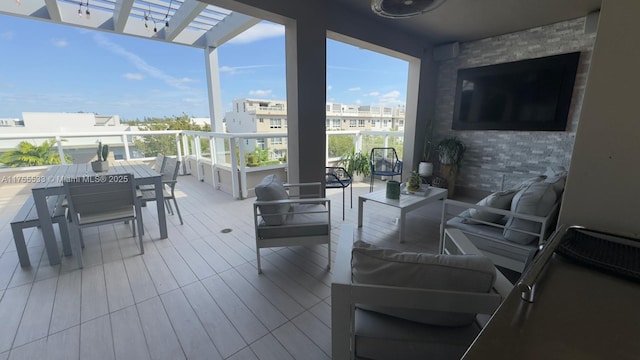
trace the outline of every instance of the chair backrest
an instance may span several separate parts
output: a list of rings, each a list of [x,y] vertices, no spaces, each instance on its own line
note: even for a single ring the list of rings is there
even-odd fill
[[[370,168],[372,173],[379,172],[379,171],[386,172],[393,172],[398,174],[402,172],[402,161],[398,157],[396,150],[392,147],[383,147],[381,148],[372,148],[370,155]]]
[[[155,160],[154,164],[152,168],[159,173],[163,174],[166,164],[166,157],[162,154],[158,153]]]
[[[326,167],[325,180],[326,185],[331,187],[332,186],[345,187],[352,183],[352,177],[347,170],[343,167]]]
[[[162,173],[162,181],[166,183],[173,188],[175,186],[175,182],[179,173],[180,165],[181,162],[175,158],[169,157],[165,157],[165,161],[164,170]]]
[[[133,174],[114,174],[112,175],[100,175],[81,177],[73,179],[64,179],[64,186],[69,205],[69,209],[72,214],[96,214],[131,207],[135,205],[136,193]]]

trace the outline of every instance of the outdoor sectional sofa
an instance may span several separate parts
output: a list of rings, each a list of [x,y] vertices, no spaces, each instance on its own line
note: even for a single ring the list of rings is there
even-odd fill
[[[446,228],[453,228],[461,230],[483,254],[492,259],[496,265],[519,272],[522,272],[539,247],[550,235],[555,230],[567,173],[562,169],[554,170],[550,169],[545,175],[526,180],[512,189],[492,193],[475,204],[449,199],[444,201],[441,225],[441,244],[444,239]]]

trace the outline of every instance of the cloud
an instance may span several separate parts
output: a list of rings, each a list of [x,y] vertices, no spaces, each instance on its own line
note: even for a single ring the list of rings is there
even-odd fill
[[[274,67],[276,66],[274,65],[269,65],[265,64],[263,65],[258,65],[238,66],[234,67],[228,66],[220,66],[219,68],[219,72],[222,73],[227,73],[231,75],[233,75],[245,73],[250,73],[254,72],[250,70],[261,68]]]
[[[121,56],[141,72],[153,78],[159,79],[171,86],[184,91],[191,90],[191,88],[183,84],[195,81],[193,79],[185,78],[175,78],[165,73],[161,70],[147,63],[146,61],[136,54],[127,50],[119,45],[108,40],[104,35],[98,33],[93,36],[94,38],[99,45],[117,55]]]
[[[381,105],[391,106],[404,104],[405,103],[404,99],[399,99],[399,98],[401,94],[398,90],[394,90],[387,93],[383,94],[379,96],[378,101]]]
[[[372,91],[374,92],[371,92],[367,94],[365,94],[365,96],[376,97],[377,97],[381,94],[380,93],[376,91]]]
[[[15,36],[15,33],[11,31],[8,31],[0,33],[0,39],[10,41],[8,40],[13,40]]]
[[[361,87],[352,87],[347,90],[350,92],[354,92],[361,91]]]
[[[283,25],[276,24],[265,22],[260,22],[232,39],[227,43],[234,44],[246,44],[269,38],[279,37],[284,36],[285,30]]]
[[[250,96],[259,97],[267,97],[271,95],[272,94],[272,90],[250,90],[249,93]]]
[[[52,39],[51,41],[53,46],[61,48],[67,47],[70,44],[64,39]]]
[[[137,73],[127,73],[122,76],[125,78],[131,80],[143,80],[144,78],[145,77],[141,74]]]
[[[332,90],[332,86],[331,85],[327,85],[326,88],[327,92],[328,91]]]

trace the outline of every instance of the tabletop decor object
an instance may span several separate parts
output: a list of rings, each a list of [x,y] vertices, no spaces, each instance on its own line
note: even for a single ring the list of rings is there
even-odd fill
[[[97,154],[97,160],[90,163],[94,172],[103,172],[108,171],[109,167],[108,163],[107,158],[109,151],[109,145],[104,144],[104,147],[100,141],[96,152]]]

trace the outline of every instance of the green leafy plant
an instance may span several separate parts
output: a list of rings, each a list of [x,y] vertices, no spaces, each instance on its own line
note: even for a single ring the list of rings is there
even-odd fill
[[[40,145],[36,145],[26,141],[20,142],[15,149],[7,151],[0,156],[0,163],[12,168],[19,167],[48,165],[61,163],[60,156],[58,152],[55,140],[47,140]],[[72,163],[73,159],[69,154],[64,154],[65,162]]]
[[[369,159],[364,153],[360,152],[356,152],[352,149],[351,151],[343,155],[339,161],[338,161],[337,165],[345,168],[351,175],[357,174],[361,174],[366,177],[370,175],[370,170]]]
[[[439,160],[441,164],[448,165],[452,165],[459,166],[463,158],[464,154],[466,150],[466,146],[456,137],[450,137],[444,139],[439,142],[437,148]]]

